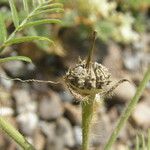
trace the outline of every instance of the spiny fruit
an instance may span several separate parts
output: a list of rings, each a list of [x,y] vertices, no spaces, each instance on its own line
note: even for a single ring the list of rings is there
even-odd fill
[[[101,94],[107,91],[111,82],[111,75],[106,67],[96,62],[91,62],[89,68],[87,68],[86,64],[86,60],[82,60],[79,58],[78,62],[75,66],[75,67],[69,69],[64,78],[67,85],[72,94],[76,97],[80,95],[80,97],[89,96],[87,95],[96,94],[98,93]],[[83,98],[79,98],[81,99]]]

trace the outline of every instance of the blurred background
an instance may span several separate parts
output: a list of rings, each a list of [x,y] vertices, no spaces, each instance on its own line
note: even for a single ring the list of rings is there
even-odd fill
[[[94,29],[97,33],[97,38],[93,60],[103,64],[110,70],[114,81],[125,78],[131,81],[131,83],[124,83],[117,88],[113,97],[105,100],[97,113],[98,118],[93,121],[93,127],[91,135],[91,150],[103,150],[104,145],[108,139],[122,111],[135,93],[136,89],[143,77],[144,73],[150,64],[150,0],[73,0],[58,0],[64,4],[64,14],[57,14],[57,17],[62,18],[62,25],[43,25],[33,28],[29,28],[18,34],[23,35],[42,35],[54,40],[56,46],[51,46],[44,42],[35,42],[19,44],[8,47],[1,55],[1,57],[20,55],[28,56],[32,59],[33,63],[26,63],[19,61],[15,61],[1,64],[0,69],[0,74],[6,77],[15,78],[28,79],[32,78],[42,80],[48,80],[57,81],[64,75],[69,67],[73,67],[77,61],[79,56],[85,59],[91,46],[91,42],[90,37]],[[22,83],[4,79],[0,76],[0,114],[5,117],[12,124],[33,143],[37,150],[80,150],[81,142],[81,110],[80,103],[76,101],[64,85],[53,85],[34,83]],[[149,83],[134,111],[123,129],[119,135],[117,141],[113,146],[112,150],[133,150],[135,145],[135,138],[137,134],[142,133],[147,137],[147,132],[150,127],[150,83]],[[0,10],[3,14],[5,18],[8,31],[10,33],[15,29],[12,22],[10,9],[7,0],[0,0]],[[14,150],[19,149],[13,141],[1,132],[0,135],[0,150]],[[19,17],[23,17],[24,13],[21,8],[21,1],[16,0],[16,4],[19,12]]]

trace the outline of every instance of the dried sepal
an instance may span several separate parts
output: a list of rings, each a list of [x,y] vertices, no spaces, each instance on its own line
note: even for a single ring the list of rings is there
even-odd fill
[[[110,73],[109,73],[107,68],[96,62],[95,63],[91,62],[90,68],[87,68],[86,65],[86,61],[79,58],[79,60],[75,67],[69,69],[64,78],[65,82],[66,83],[68,88],[73,95],[77,98],[81,100],[85,99],[84,97],[95,94],[99,93],[103,93],[105,90],[105,86],[109,85],[111,81],[110,78]]]
[[[81,58],[79,58],[78,63],[72,68],[70,68],[64,77],[65,82],[68,88],[75,98],[80,100],[81,101],[86,101],[87,97],[91,95],[93,95],[100,94],[102,98],[110,97],[113,93],[114,90],[122,83],[129,80],[123,79],[119,81],[111,87],[110,86],[111,81],[112,83],[111,75],[106,67],[99,63],[95,62],[91,62],[90,66],[88,69],[86,66],[86,62],[85,60],[81,60]]]

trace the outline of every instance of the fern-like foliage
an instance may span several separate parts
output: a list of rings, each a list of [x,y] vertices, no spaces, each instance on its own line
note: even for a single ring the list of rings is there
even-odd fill
[[[135,150],[150,150],[150,130],[149,128],[147,138],[145,138],[143,134],[137,135],[136,137],[136,141]]]
[[[32,41],[37,40],[43,40],[48,42],[52,44],[53,42],[52,40],[46,37],[36,35],[34,36],[24,36],[18,37],[18,35],[17,33],[29,27],[31,27],[43,24],[57,24],[62,22],[58,19],[51,19],[53,18],[48,19],[44,16],[47,14],[52,14],[59,13],[63,12],[63,5],[60,3],[55,2],[52,0],[24,0],[22,1],[25,14],[25,16],[22,21],[20,16],[19,18],[19,14],[17,10],[15,0],[8,0],[9,2],[10,7],[12,16],[12,18],[15,29],[10,35],[7,35],[7,31],[4,18],[3,17],[2,13],[0,13],[0,52],[4,50],[5,48],[6,47],[11,45],[14,44]]]

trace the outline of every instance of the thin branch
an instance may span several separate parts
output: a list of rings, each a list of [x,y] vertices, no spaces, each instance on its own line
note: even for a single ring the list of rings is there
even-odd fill
[[[86,63],[86,68],[89,69],[90,67],[90,66],[92,59],[94,49],[96,38],[96,32],[94,30],[92,37],[93,42],[92,47],[89,51]]]
[[[6,133],[16,142],[25,150],[35,150],[33,146],[19,133],[19,131],[14,128],[11,124],[6,121],[5,120],[4,118],[0,116],[0,129],[4,131]]]
[[[138,88],[135,94],[135,95],[129,103],[122,114],[117,124],[117,125],[108,141],[105,146],[104,150],[110,150],[118,135],[120,131],[123,127],[131,114],[133,111],[140,98],[140,97],[142,94],[146,86],[150,79],[150,66],[149,68],[145,74],[143,79]]]
[[[51,81],[47,80],[49,81],[44,80],[40,80],[32,79],[23,80],[19,78],[13,78],[5,77],[0,74],[0,77],[4,79],[14,81],[18,81],[23,83],[27,83],[32,82],[41,83],[54,84],[60,84],[60,82]]]

